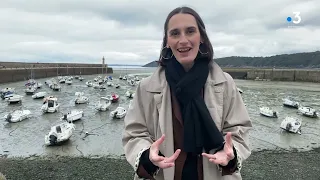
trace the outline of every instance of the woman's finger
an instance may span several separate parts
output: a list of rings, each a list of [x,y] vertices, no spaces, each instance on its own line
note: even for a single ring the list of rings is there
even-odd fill
[[[163,143],[165,139],[165,135],[163,134],[159,139],[155,141],[152,145],[154,148],[159,149],[159,146]]]
[[[229,148],[233,147],[232,139],[231,135],[232,137],[231,132],[228,132],[226,135],[226,140],[225,147],[227,144],[228,149]]]
[[[177,149],[173,155],[165,160],[166,163],[174,162],[178,157],[181,151],[180,149]]]
[[[207,157],[209,159],[216,158],[214,155],[205,153],[202,153],[202,156]]]
[[[163,161],[161,162],[159,162],[157,166],[161,168],[162,169],[164,169],[169,168],[174,166],[174,163],[166,163]]]
[[[149,157],[151,162],[159,162],[165,160],[165,157],[157,155],[154,155]]]

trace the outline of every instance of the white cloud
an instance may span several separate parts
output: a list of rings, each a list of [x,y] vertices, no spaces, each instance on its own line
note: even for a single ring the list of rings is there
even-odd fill
[[[266,56],[278,54],[320,50],[320,2],[315,0],[279,0],[259,1],[247,0],[243,1],[203,0],[198,2],[189,0],[185,1],[153,0],[155,1],[141,0],[130,1],[126,0],[32,0],[25,1],[17,0],[1,0],[0,5],[0,61],[78,62],[89,63],[100,63],[103,55],[108,63],[131,64],[145,64],[159,57],[163,31],[163,24],[168,13],[176,7],[183,5],[189,6],[197,10],[205,22],[207,31],[214,47],[215,57],[236,56]],[[285,19],[289,16],[294,17],[293,11],[301,11],[301,23],[291,28]]]

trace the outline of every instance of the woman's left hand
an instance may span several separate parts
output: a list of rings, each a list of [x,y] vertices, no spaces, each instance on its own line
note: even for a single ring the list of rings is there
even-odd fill
[[[229,162],[230,160],[234,159],[233,142],[232,144],[231,134],[229,131],[226,136],[226,141],[223,149],[219,151],[214,154],[212,154],[202,153],[202,155],[208,158],[210,162],[224,166],[226,166]]]

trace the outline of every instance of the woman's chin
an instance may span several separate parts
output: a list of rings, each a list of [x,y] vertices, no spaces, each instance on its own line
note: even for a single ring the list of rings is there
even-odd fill
[[[193,64],[194,60],[195,60],[195,56],[188,56],[184,57],[179,57],[177,60],[182,64]]]

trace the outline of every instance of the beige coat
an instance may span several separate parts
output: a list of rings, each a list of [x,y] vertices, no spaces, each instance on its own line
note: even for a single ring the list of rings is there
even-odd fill
[[[171,156],[174,152],[173,130],[172,117],[172,111],[170,90],[166,79],[163,67],[158,67],[156,71],[150,76],[142,80],[138,86],[133,100],[125,118],[125,127],[122,141],[127,160],[136,170],[139,158],[142,152],[149,147],[157,139],[163,134],[167,135],[159,150],[166,156]],[[232,132],[233,144],[237,150],[239,167],[241,168],[242,161],[248,158],[251,153],[248,143],[248,131],[252,126],[249,116],[240,94],[231,76],[223,71],[215,62],[210,62],[210,68],[209,75],[205,85],[204,96],[205,102],[210,113],[218,128],[224,135],[228,132]],[[242,179],[239,171],[229,175],[222,176],[217,165],[210,162],[205,156],[203,159],[203,168],[204,180],[240,180]],[[159,171],[155,177],[156,180],[174,180],[174,168],[168,168]],[[139,179],[136,174],[134,179]]]

